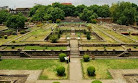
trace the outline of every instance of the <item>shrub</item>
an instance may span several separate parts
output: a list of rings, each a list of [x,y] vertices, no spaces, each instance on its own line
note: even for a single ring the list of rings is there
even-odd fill
[[[95,80],[90,83],[102,83],[102,82],[98,80]]]
[[[18,34],[14,31],[13,30],[12,35],[16,35]]]
[[[40,23],[36,25],[38,26],[36,27],[39,27],[44,26],[42,25],[44,24]]]
[[[137,47],[138,46],[134,46],[135,50]]]
[[[57,68],[57,73],[60,77],[61,76],[65,75],[65,68],[62,66],[58,67]]]
[[[15,43],[15,41],[12,41],[12,43]]]
[[[9,37],[6,35],[4,35],[4,38],[7,39]]]
[[[93,66],[89,66],[87,69],[87,72],[89,76],[94,76],[95,74],[95,68]]]
[[[58,39],[58,35],[54,34],[55,35],[50,36],[50,39],[52,43],[56,43]]]
[[[85,35],[87,33],[85,29],[84,32]]]
[[[21,31],[20,34],[25,34],[25,31]]]
[[[104,46],[104,49],[106,49],[106,46]]]
[[[15,49],[15,46],[10,47],[13,49]]]
[[[56,22],[56,23],[60,23],[61,21],[61,19],[57,19]]]
[[[48,20],[49,23],[52,23],[52,20]]]
[[[90,59],[89,55],[83,55],[83,58],[85,62],[88,62]]]
[[[60,53],[59,56],[60,61],[63,62],[65,61],[64,57],[66,57],[66,54],[64,53]]]
[[[89,31],[87,34],[87,40],[90,40],[91,38]]]
[[[93,20],[92,18],[91,23],[96,24],[97,22],[94,18]]]
[[[59,82],[52,82],[55,83],[61,83]]]

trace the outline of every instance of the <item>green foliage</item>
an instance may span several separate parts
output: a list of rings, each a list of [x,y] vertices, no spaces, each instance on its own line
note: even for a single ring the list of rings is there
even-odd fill
[[[16,31],[14,31],[13,30],[12,35],[17,35]]]
[[[113,4],[110,9],[112,17],[113,17],[113,21],[119,24],[123,25],[127,25],[134,24],[134,23],[136,20],[137,15],[136,14],[136,9],[137,8],[133,7],[133,4],[129,2],[121,2],[119,3]]]
[[[15,46],[10,47],[13,49],[15,49]]]
[[[44,20],[48,21],[49,20],[53,21],[50,19],[52,19],[52,15],[45,13],[44,16]],[[52,22],[51,21],[51,23],[52,23]]]
[[[65,75],[65,67],[63,66],[59,66],[61,67],[57,67],[57,73],[60,77],[61,76]]]
[[[96,19],[92,19],[91,22],[91,23],[96,24],[97,23]]]
[[[91,38],[91,32],[87,32],[86,36],[87,34],[87,40],[90,40]]]
[[[7,20],[10,15],[10,13],[9,12],[5,10],[1,10],[0,13],[0,24],[1,24],[7,21]]]
[[[50,39],[52,43],[56,43],[58,39],[58,35],[54,34],[50,36]]]
[[[65,14],[64,11],[59,8],[55,8],[51,7],[49,9],[48,7],[47,13],[51,15],[52,17],[51,21],[52,19],[52,21],[56,21],[56,19],[64,19]]]
[[[59,8],[50,6],[49,5],[47,6],[42,5],[38,5],[36,6],[35,6],[31,9],[29,17],[30,16],[31,18],[32,16],[31,21],[42,21],[40,22],[45,21],[51,20],[55,22],[56,22],[56,19],[64,19],[65,14],[63,10]]]
[[[83,54],[83,58],[84,62],[88,62],[90,60],[90,56],[85,54],[84,56]]]
[[[61,19],[57,19],[56,22],[56,23],[60,23],[61,21]]]
[[[6,35],[4,35],[4,38],[7,39],[9,37]]]
[[[95,80],[90,83],[102,83],[102,82],[98,80]]]
[[[94,76],[95,74],[95,68],[93,66],[89,66],[87,69],[87,72],[89,76]]]
[[[62,9],[65,13],[65,16],[75,16],[73,15],[78,13],[74,11],[76,9],[74,5],[63,5]]]
[[[17,43],[14,41],[12,41],[12,43]]]
[[[84,34],[87,34],[86,30],[84,30]]]
[[[88,22],[91,22],[92,19],[94,19],[98,18],[98,15],[91,10],[85,9],[84,9],[82,13],[80,15],[80,19]]]
[[[13,15],[8,18],[6,26],[13,29],[19,29],[24,28],[26,19],[24,16],[18,15]]]
[[[25,31],[21,31],[20,34],[25,34]]]
[[[88,21],[90,21],[90,17],[93,13],[93,11],[91,11],[85,8],[81,14],[80,15],[80,19],[86,21],[90,22]]]
[[[52,20],[48,20],[49,23],[52,23]]]
[[[59,82],[52,82],[55,83],[61,83]]]
[[[76,6],[76,10],[78,13],[78,15],[83,12],[84,9],[88,7],[87,6],[82,4],[83,5],[80,5]]]
[[[65,61],[65,58],[64,57],[68,56],[64,53],[60,53],[59,56],[60,61],[63,62]]]
[[[104,17],[109,17],[110,15],[109,5],[102,5],[101,7],[100,5],[97,11],[98,16],[101,17],[106,18]]]

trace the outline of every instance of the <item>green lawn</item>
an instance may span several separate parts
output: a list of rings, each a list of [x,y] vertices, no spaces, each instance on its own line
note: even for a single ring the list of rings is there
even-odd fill
[[[25,59],[20,60],[18,59],[6,59],[8,60],[4,60],[0,61],[0,70],[44,70],[40,76],[40,79],[46,80],[47,79],[67,79],[68,77],[68,64],[64,63],[65,62],[61,62],[58,60],[52,60],[36,59],[37,60]],[[57,76],[56,72],[56,68],[59,66],[64,66],[66,70],[66,76],[61,77]],[[49,71],[47,72],[45,74],[45,71]]]
[[[98,26],[96,26],[94,27],[93,26],[93,31],[95,32],[100,36],[107,42],[105,43],[119,43],[113,39],[102,32],[96,28],[95,28],[96,27]]]
[[[82,62],[83,74],[84,78],[87,79],[96,79],[94,78],[99,79],[107,79],[112,78],[109,72],[108,73],[108,69],[138,69],[138,59],[95,59],[97,60],[92,60],[89,62],[83,62],[83,60],[80,62]],[[89,77],[87,74],[87,68],[90,66],[94,66],[96,70],[96,76],[92,77]]]
[[[27,46],[23,49],[25,50],[29,50],[33,49],[40,50],[66,50],[68,48],[66,47],[46,47],[42,46],[44,47],[38,46]]]
[[[131,40],[130,39],[126,37],[121,34],[119,34],[113,31],[114,30],[109,30],[109,29],[102,27],[104,26],[99,26],[100,29],[113,36],[119,40],[120,40],[126,43],[135,43],[135,41]]]
[[[0,31],[3,30],[7,29],[7,27],[5,26],[0,26]]]

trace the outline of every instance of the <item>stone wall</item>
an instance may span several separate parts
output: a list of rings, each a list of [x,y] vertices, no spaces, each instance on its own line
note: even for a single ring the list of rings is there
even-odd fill
[[[33,56],[57,56],[61,53],[64,53],[68,55],[70,54],[70,50],[62,50],[58,51],[50,50],[23,50],[23,52],[25,52],[30,55]],[[21,51],[20,50],[16,50],[12,51],[10,50],[8,51],[0,51],[0,55],[5,56],[20,56]]]
[[[82,55],[87,54],[91,56],[91,55],[100,56],[116,56],[124,52],[125,51],[118,51],[114,50],[112,51],[105,51],[107,50],[103,51],[97,51],[99,50],[91,51],[83,51],[81,50],[80,52],[80,56],[84,56]],[[129,51],[129,53],[133,56],[138,56],[137,53],[138,55],[138,51]]]

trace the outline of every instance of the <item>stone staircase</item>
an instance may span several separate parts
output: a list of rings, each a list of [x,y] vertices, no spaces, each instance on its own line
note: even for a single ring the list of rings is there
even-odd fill
[[[70,40],[71,38],[70,43],[70,52],[71,56],[79,56],[80,55],[78,43],[77,36],[75,34],[75,30],[76,29],[72,28],[71,32],[71,36]]]
[[[71,56],[79,56],[80,54],[78,44],[78,40],[70,40],[70,50]]]
[[[127,51],[125,51],[120,54],[116,56],[120,57],[126,57],[130,55],[131,54]]]
[[[23,51],[21,51],[20,54],[21,56],[26,57],[33,57],[27,53]]]

